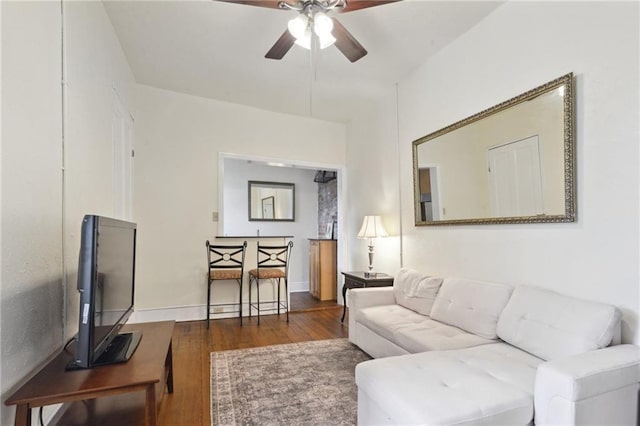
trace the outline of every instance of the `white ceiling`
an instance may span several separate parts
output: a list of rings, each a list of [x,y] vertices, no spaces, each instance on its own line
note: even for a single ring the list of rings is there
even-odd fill
[[[280,62],[263,57],[286,28],[288,20],[295,16],[295,12],[207,0],[187,1],[104,0],[104,4],[138,83],[199,96],[253,106],[268,110],[342,122],[350,121],[351,114],[383,89],[387,89],[410,73],[429,57],[480,21],[504,1],[449,1],[407,0],[333,16],[344,25],[369,52],[367,56],[352,64],[333,46],[318,52],[312,61],[309,50],[294,46]]]

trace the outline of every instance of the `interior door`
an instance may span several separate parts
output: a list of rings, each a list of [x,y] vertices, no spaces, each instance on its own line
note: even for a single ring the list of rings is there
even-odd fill
[[[493,217],[532,216],[544,213],[540,161],[540,152],[538,135],[528,138],[488,149],[487,155],[488,161],[489,193]]]

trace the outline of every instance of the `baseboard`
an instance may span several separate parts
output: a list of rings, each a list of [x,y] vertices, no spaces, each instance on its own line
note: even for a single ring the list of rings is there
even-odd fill
[[[206,320],[206,305],[196,305],[194,306],[179,306],[159,308],[136,309],[129,318],[128,323],[132,324],[137,323],[161,321],[173,320],[178,322]],[[228,312],[238,309],[234,306],[223,306],[221,312],[217,313],[211,313],[210,319],[238,318],[238,312]],[[248,304],[243,304],[243,317],[247,317],[249,312],[249,308]],[[265,312],[260,315],[268,315],[275,314],[275,312]],[[254,308],[253,315],[257,314]]]
[[[309,286],[309,282],[293,282],[289,283],[289,291],[292,292],[308,292],[310,287]]]
[[[184,321],[193,321],[206,319],[206,306],[198,305],[194,306],[177,306],[161,308],[147,308],[140,309],[136,308],[132,315],[129,318],[128,323],[137,323],[174,320],[179,322]]]
[[[146,308],[136,309],[130,317],[127,323],[136,323],[173,320],[178,322],[206,320],[206,305],[192,305],[190,306],[176,306],[160,308]],[[238,312],[230,312],[238,309],[234,306],[223,306],[221,312],[211,314],[211,319],[233,318],[238,317]],[[297,282],[288,284],[290,292],[309,292],[309,282]],[[243,316],[248,316],[249,308],[248,303],[243,304]],[[268,315],[274,313],[266,312],[260,315]]]

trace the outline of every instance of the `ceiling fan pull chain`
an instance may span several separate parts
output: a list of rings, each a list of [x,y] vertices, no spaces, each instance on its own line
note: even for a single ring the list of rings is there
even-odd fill
[[[317,38],[312,34],[311,41],[311,47],[309,56],[310,58],[309,88],[309,116],[313,118],[313,84],[316,78],[316,42]]]

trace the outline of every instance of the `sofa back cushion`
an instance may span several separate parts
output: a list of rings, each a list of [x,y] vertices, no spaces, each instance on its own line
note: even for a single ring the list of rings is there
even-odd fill
[[[459,328],[487,339],[497,339],[496,327],[499,315],[507,303],[513,289],[510,285],[466,279],[452,278],[446,278],[442,285],[431,310],[430,316],[434,319]]]
[[[394,293],[397,304],[424,315],[429,315],[437,293],[443,281],[443,278],[432,277],[417,271],[404,268],[399,270],[394,278]]]
[[[520,286],[515,289],[509,302],[501,314],[498,324],[498,336],[505,341],[545,360],[573,355],[605,347],[610,343],[620,324],[621,312],[614,306],[602,303],[583,300],[559,294],[549,290],[527,286]]]

